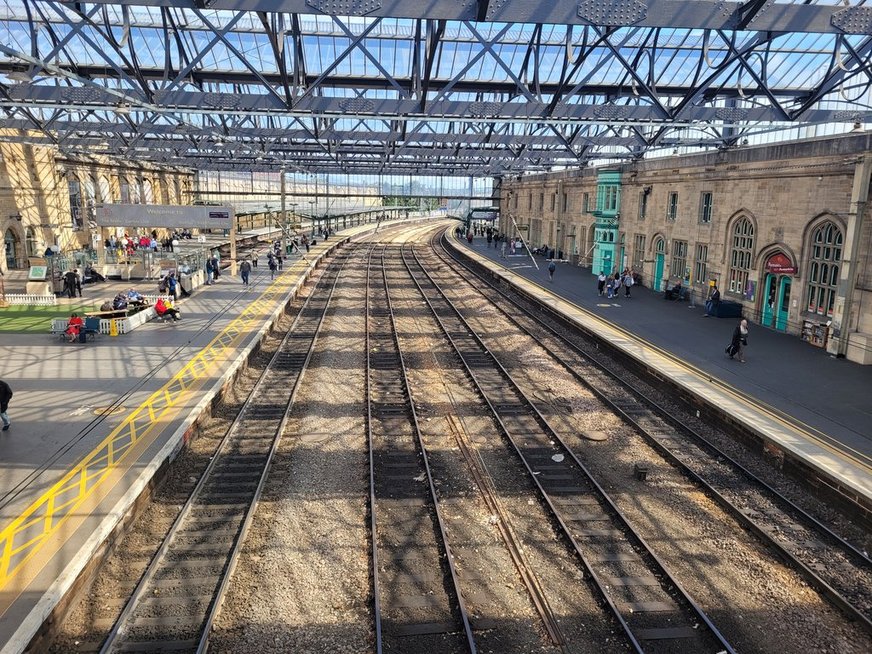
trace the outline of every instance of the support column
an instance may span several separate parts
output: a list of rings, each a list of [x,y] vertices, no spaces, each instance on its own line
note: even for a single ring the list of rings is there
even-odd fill
[[[282,166],[280,173],[281,213],[282,246],[282,256],[286,256],[287,252],[288,240],[287,236],[288,226],[286,208],[286,181],[285,168]]]
[[[860,269],[860,257],[861,253],[860,242],[864,216],[868,200],[870,179],[872,172],[872,155],[867,153],[857,160],[852,188],[850,209],[847,219],[847,227],[842,254],[842,263],[831,327],[833,331],[828,346],[828,351],[840,357],[844,357],[848,354],[849,335],[858,329],[859,318],[852,315],[856,282]]]

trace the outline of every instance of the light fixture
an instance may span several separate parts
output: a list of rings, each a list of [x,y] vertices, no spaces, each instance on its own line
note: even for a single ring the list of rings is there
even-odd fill
[[[864,131],[863,124],[859,121],[855,121],[853,127],[852,132],[856,133],[858,132],[862,132]]]
[[[20,213],[16,213],[16,214],[9,215],[9,219],[12,220],[16,220],[20,223],[22,221],[22,217]]]
[[[749,143],[749,142],[748,138],[743,138],[741,143],[743,146],[747,146]]]

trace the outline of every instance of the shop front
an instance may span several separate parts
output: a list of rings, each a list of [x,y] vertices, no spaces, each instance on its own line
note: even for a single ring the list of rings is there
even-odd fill
[[[793,277],[797,274],[797,267],[791,258],[783,252],[777,252],[767,258],[764,267],[764,275],[763,292],[761,296],[761,324],[778,331],[788,331],[791,302],[791,290]]]

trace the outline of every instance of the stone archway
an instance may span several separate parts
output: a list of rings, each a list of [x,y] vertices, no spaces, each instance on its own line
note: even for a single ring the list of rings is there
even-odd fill
[[[11,226],[5,230],[4,237],[4,266],[6,270],[16,269],[24,266],[24,258],[22,248],[21,238]]]

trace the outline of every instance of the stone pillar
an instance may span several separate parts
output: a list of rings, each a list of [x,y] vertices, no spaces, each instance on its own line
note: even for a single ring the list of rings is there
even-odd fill
[[[849,334],[857,329],[859,319],[852,315],[855,290],[855,282],[860,266],[860,242],[864,215],[869,193],[870,175],[872,175],[872,156],[868,152],[857,160],[852,188],[850,208],[847,218],[847,226],[842,254],[842,263],[831,325],[832,332],[827,348],[830,353],[843,357],[847,355]]]

